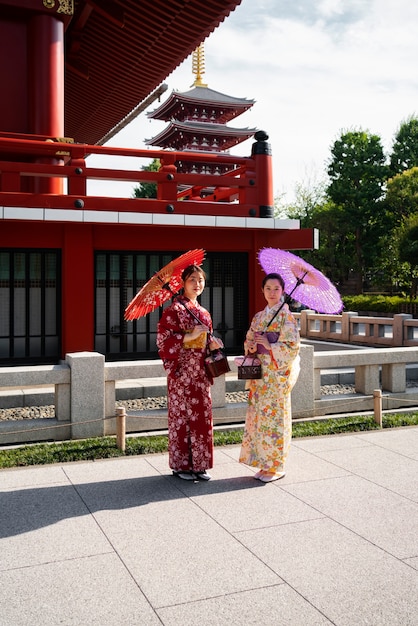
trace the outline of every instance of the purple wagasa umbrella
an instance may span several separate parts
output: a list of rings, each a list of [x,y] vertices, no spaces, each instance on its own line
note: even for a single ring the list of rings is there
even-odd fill
[[[324,274],[301,258],[289,252],[275,248],[264,248],[259,251],[258,258],[260,264],[266,273],[278,273],[283,278],[285,285],[285,293],[290,297],[308,307],[320,313],[336,314],[342,311],[343,305],[340,295],[335,287]]]

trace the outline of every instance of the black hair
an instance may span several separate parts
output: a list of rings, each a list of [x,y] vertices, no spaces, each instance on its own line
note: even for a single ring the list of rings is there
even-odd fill
[[[278,280],[284,292],[285,287],[285,284],[283,279],[280,274],[276,273],[268,273],[264,278],[262,282],[262,288],[264,288],[267,281],[267,280],[272,279]]]
[[[181,275],[181,277],[184,283],[188,278],[189,278],[192,273],[196,271],[200,273],[206,281],[206,275],[204,271],[200,266],[193,264],[191,265],[190,265],[184,269]]]

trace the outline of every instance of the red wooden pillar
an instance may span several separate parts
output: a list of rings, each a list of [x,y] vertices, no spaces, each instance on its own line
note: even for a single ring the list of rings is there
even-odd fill
[[[64,24],[54,16],[43,14],[32,15],[28,25],[28,39],[29,79],[28,92],[30,133],[37,135],[45,135],[55,138],[64,137]],[[39,178],[35,184],[34,192],[63,194],[63,184],[61,178]],[[57,164],[62,163],[61,159],[48,159],[39,161]]]
[[[273,183],[271,145],[267,143],[268,135],[263,131],[258,131],[254,134],[256,141],[252,146],[252,155],[255,161],[256,179],[257,201],[259,209],[259,217],[266,218],[274,217],[274,206]]]
[[[62,342],[63,357],[67,352],[94,351],[94,265],[93,226],[89,228],[83,224],[68,224],[65,229],[65,239],[62,252]]]
[[[163,156],[160,161],[161,165],[159,171],[165,174],[164,181],[158,183],[157,188],[157,199],[166,200],[170,202],[175,202],[177,199],[177,183],[175,179],[177,171],[175,164],[175,155],[168,153]],[[173,205],[168,204],[166,208],[167,212],[172,212],[174,209]]]

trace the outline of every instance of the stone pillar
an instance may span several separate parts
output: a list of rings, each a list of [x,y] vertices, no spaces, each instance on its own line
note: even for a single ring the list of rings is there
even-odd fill
[[[341,318],[341,341],[345,343],[350,343],[350,318],[358,316],[358,313],[356,312],[347,311],[342,313]]]
[[[308,314],[313,312],[312,310],[302,309],[300,313],[300,336],[304,338],[308,338]]]
[[[379,373],[379,365],[359,365],[355,367],[355,392],[367,395],[373,395],[375,389],[380,388]]]
[[[55,384],[55,416],[58,421],[69,421],[71,418],[71,384]]]
[[[406,387],[406,367],[405,363],[390,363],[382,365],[382,389],[394,393],[405,393]]]
[[[110,380],[105,382],[105,416],[106,418],[115,416],[116,396],[116,384],[115,380]]]
[[[73,439],[79,439],[93,437],[99,437],[104,435],[105,399],[105,383],[104,368],[105,360],[104,355],[94,352],[80,352],[66,354],[66,360],[71,370],[71,426]]]
[[[291,394],[292,402],[292,413],[293,417],[314,417],[314,347],[306,345],[301,345],[300,352],[300,374]]]
[[[412,319],[412,315],[408,314],[395,314],[393,318],[392,335],[393,336],[392,343],[392,347],[403,346],[404,344],[404,321],[408,319]]]
[[[224,407],[226,402],[225,394],[226,390],[226,382],[225,375],[222,375],[214,379],[213,387],[211,387],[212,407],[217,408]]]

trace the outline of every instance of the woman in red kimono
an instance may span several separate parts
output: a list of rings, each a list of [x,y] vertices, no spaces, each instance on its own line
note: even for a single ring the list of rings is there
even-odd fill
[[[175,475],[185,480],[210,480],[211,476],[207,472],[213,465],[213,429],[212,406],[210,387],[213,381],[206,372],[204,365],[207,341],[209,337],[209,349],[214,350],[223,346],[222,341],[212,336],[212,321],[209,312],[197,302],[197,297],[204,291],[206,275],[200,266],[191,265],[182,272],[183,288],[183,295],[177,297],[169,307],[164,310],[158,325],[157,334],[157,347],[167,373],[168,413],[169,465]]]

